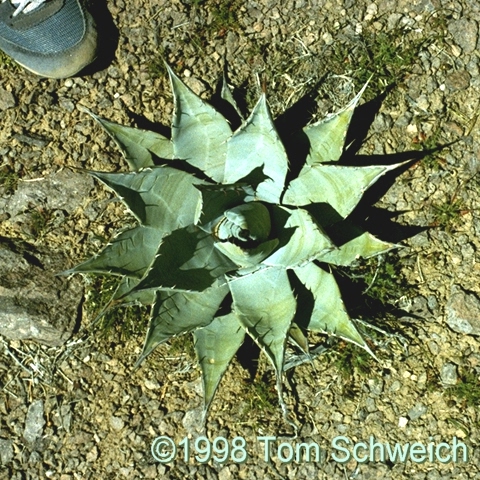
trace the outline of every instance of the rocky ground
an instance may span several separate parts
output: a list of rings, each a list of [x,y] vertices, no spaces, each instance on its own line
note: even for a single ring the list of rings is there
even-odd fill
[[[480,479],[480,364],[479,197],[480,145],[479,4],[473,0],[358,1],[346,0],[229,1],[225,0],[144,0],[137,2],[106,1],[118,34],[118,43],[100,7],[105,56],[97,70],[68,80],[38,79],[2,57],[0,88],[0,291],[3,312],[0,342],[0,479],[138,479],[142,478],[255,479]],[[286,398],[300,427],[297,439],[278,408],[270,367],[262,354],[254,379],[244,362],[234,361],[215,399],[204,431],[200,425],[202,398],[200,374],[186,336],[158,349],[137,372],[132,368],[141,349],[147,318],[145,310],[117,311],[116,325],[94,329],[92,323],[112,285],[89,277],[70,279],[52,276],[95,253],[125,220],[122,206],[82,170],[118,171],[127,167],[113,144],[81,107],[120,123],[148,128],[169,125],[173,105],[162,57],[166,59],[195,92],[208,99],[214,94],[226,58],[230,81],[251,108],[259,91],[256,75],[265,83],[273,115],[278,118],[308,94],[313,101],[300,103],[316,116],[342,108],[370,75],[374,74],[354,122],[357,142],[351,146],[363,161],[374,163],[385,157],[418,160],[379,186],[383,197],[368,212],[368,226],[384,238],[401,242],[404,247],[378,261],[362,262],[356,271],[337,271],[352,316],[373,322],[389,334],[370,333],[378,362],[344,343],[332,343],[332,350],[287,377]],[[355,460],[353,446],[371,439],[391,446],[419,442],[430,452],[423,463],[414,456],[402,461],[361,460],[367,452],[361,447]],[[243,437],[248,455],[244,462],[207,460],[203,444],[194,444],[199,435],[207,435],[222,458],[223,436],[232,447]],[[167,436],[179,446],[176,459],[164,464],[155,460],[150,447],[157,436]],[[318,445],[318,458],[289,457],[303,442]],[[340,436],[349,441],[349,454],[334,447]],[[266,461],[264,436],[276,437]],[[463,442],[458,458],[448,457],[455,443]],[[15,315],[12,299],[21,296],[21,307]],[[370,285],[367,294],[357,297],[354,292]]]

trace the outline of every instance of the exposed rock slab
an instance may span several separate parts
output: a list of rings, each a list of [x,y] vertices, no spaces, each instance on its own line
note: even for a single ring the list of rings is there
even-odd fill
[[[80,278],[67,279],[56,275],[66,267],[65,259],[61,254],[38,251],[28,244],[17,242],[0,237],[0,334],[12,339],[21,340],[31,339],[50,346],[58,346],[64,343],[71,335],[77,322],[79,309],[84,295]]]

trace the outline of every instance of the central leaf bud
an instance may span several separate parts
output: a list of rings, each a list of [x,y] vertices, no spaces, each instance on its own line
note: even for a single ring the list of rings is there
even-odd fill
[[[271,227],[270,215],[268,210],[262,203],[256,202],[250,202],[235,207],[226,211],[222,217],[214,227],[214,234],[218,240],[225,242],[229,241],[245,248],[251,248],[268,239],[270,233]]]
[[[278,240],[274,239],[268,240],[271,230],[271,224],[270,213],[266,206],[259,202],[255,201],[239,205],[230,209],[226,210],[219,220],[214,225],[212,231],[214,236],[218,241],[214,246],[241,267],[249,267],[256,266],[269,255],[275,249],[278,244]]]

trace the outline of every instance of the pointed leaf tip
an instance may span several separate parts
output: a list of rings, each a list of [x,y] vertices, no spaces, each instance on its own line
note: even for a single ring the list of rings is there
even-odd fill
[[[285,149],[277,132],[266,99],[266,95],[262,94],[249,117],[242,125],[229,139],[227,143],[227,153],[223,180],[227,183],[234,183],[243,178],[258,167],[263,167],[263,174],[268,178],[257,185],[257,198],[262,201],[278,204],[282,193],[288,168],[288,159]]]
[[[368,346],[350,318],[345,308],[338,286],[332,273],[326,271],[314,264],[310,263],[293,269],[300,282],[312,293],[314,300],[313,310],[310,318],[303,326],[309,330],[325,333],[337,336],[356,344],[371,353]]]
[[[296,309],[296,302],[288,278],[287,271],[282,268],[265,268],[248,275],[227,279],[233,300],[233,309],[251,337],[263,350],[271,361],[278,376],[282,376],[286,340]]]
[[[196,94],[175,74],[171,68],[167,66],[174,98],[175,109],[172,124],[172,137],[175,158],[187,161],[191,165],[201,170],[209,177],[217,182],[223,182],[223,173],[226,155],[226,143],[232,132],[226,119],[215,109]]]
[[[179,292],[157,291],[149,326],[142,353],[137,363],[140,364],[157,346],[175,336],[190,332],[198,328],[203,327],[211,323],[221,303],[228,292],[228,287],[217,281],[213,286],[201,292]]]
[[[313,203],[323,203],[328,204],[343,218],[347,217],[358,204],[366,190],[374,184],[380,178],[388,172],[403,165],[408,162],[402,162],[397,164],[389,165],[359,166],[349,166],[333,164],[324,164],[306,165],[302,170],[297,178],[291,181],[283,197],[283,203],[289,205],[304,206]]]
[[[204,413],[206,413],[212,401],[219,384],[231,360],[242,344],[245,336],[245,331],[237,317],[233,312],[224,316],[214,318],[210,324],[193,332],[196,353],[202,372],[202,376],[204,392]]]
[[[342,156],[345,146],[345,141],[352,117],[357,104],[365,90],[370,80],[370,78],[353,99],[341,110],[303,128],[303,130],[299,135],[299,141],[304,143],[305,139],[302,134],[307,137],[309,150],[306,161],[306,165],[317,165],[319,164],[338,161]]]
[[[79,106],[80,110],[88,114],[104,129],[117,145],[132,171],[137,171],[143,168],[154,166],[154,163],[152,154],[161,159],[168,160],[173,159],[173,144],[169,139],[158,133],[151,131],[121,125],[102,118],[98,116],[85,107]]]

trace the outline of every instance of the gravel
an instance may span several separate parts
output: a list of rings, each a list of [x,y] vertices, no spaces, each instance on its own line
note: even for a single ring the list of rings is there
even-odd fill
[[[394,319],[379,325],[399,335],[374,335],[372,342],[379,361],[345,371],[341,364],[344,345],[306,365],[298,366],[286,383],[285,399],[300,427],[297,439],[279,411],[267,361],[261,355],[254,380],[240,361],[233,362],[221,384],[204,429],[201,423],[201,378],[186,337],[157,349],[139,370],[132,369],[143,344],[144,326],[130,336],[93,334],[92,321],[99,308],[95,280],[78,278],[74,289],[80,297],[73,324],[67,323],[57,345],[3,335],[0,339],[0,479],[139,479],[143,478],[254,479],[480,479],[480,437],[477,394],[479,386],[480,211],[479,196],[480,146],[479,3],[471,0],[362,1],[344,0],[231,1],[106,1],[119,34],[113,60],[101,70],[67,80],[39,79],[6,61],[0,82],[0,244],[29,245],[41,254],[43,270],[37,261],[24,279],[43,278],[73,266],[97,251],[125,221],[126,214],[108,191],[93,182],[83,170],[117,171],[126,167],[113,142],[80,107],[85,107],[113,121],[145,128],[168,124],[174,107],[161,58],[165,58],[192,89],[208,100],[214,93],[226,57],[230,84],[239,87],[249,109],[258,96],[257,73],[265,83],[274,118],[282,114],[308,93],[316,92],[308,110],[322,114],[342,107],[351,98],[363,69],[358,62],[383,34],[397,43],[388,65],[392,69],[413,42],[423,40],[424,46],[395,77],[397,81],[380,101],[369,103],[372,123],[358,154],[364,156],[426,151],[440,144],[448,147],[416,162],[386,183],[376,208],[388,212],[377,223],[369,217],[373,227],[405,245],[391,260],[400,263],[399,275],[411,288],[390,292]],[[469,450],[468,462],[414,461],[336,461],[331,441],[341,435],[353,443],[375,441],[392,445],[464,442]],[[199,436],[245,439],[249,457],[242,463],[195,460],[195,440]],[[319,445],[319,461],[282,461],[281,442],[294,447],[304,442]],[[167,435],[179,446],[176,460],[162,465],[150,451],[155,437]],[[377,70],[364,98],[375,98],[384,70]],[[276,436],[272,457],[266,460],[261,436]],[[183,457],[187,440],[192,448],[186,462]],[[367,127],[367,114],[356,122]],[[361,355],[354,349],[353,364]]]

